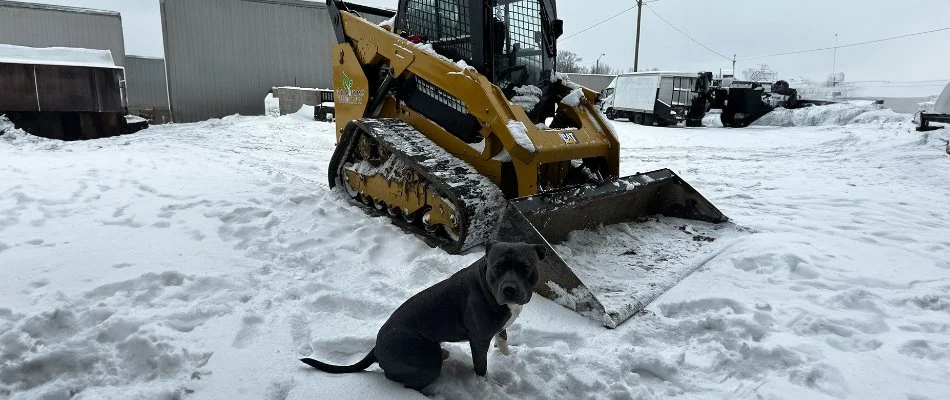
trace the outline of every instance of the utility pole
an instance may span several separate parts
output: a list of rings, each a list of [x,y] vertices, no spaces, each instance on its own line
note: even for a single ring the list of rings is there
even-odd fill
[[[641,22],[642,16],[643,0],[637,0],[638,10],[637,23],[636,40],[635,59],[634,68],[634,72],[638,72],[639,54],[640,43],[641,29]]]
[[[833,62],[832,83],[832,87],[836,86],[837,81],[836,72],[836,56],[838,44],[838,34],[836,34],[835,37],[835,43],[833,55]]]
[[[598,74],[600,74],[599,65],[600,58],[606,55],[605,53],[602,53],[598,58],[596,62],[595,69],[593,72],[593,73]]]
[[[734,54],[732,61],[732,71],[733,77],[739,76],[737,75],[736,66],[736,54]]]

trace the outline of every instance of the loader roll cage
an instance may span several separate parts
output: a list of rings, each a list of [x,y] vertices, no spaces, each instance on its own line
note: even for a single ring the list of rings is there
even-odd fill
[[[550,78],[554,71],[556,56],[556,40],[563,30],[562,22],[556,19],[556,9],[552,0],[400,0],[395,29],[396,33],[415,42],[430,44],[437,53],[454,61],[463,60],[484,75],[492,78],[492,83],[507,89],[528,84],[539,85]]]

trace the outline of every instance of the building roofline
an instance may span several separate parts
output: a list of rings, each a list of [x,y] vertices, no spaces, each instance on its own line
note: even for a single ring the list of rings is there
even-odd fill
[[[77,7],[22,2],[5,0],[0,0],[0,7],[10,7],[36,9],[42,10],[68,12],[74,13],[91,14],[97,15],[121,17],[120,13],[115,11],[94,9]]]
[[[127,54],[126,53],[125,58],[143,59],[148,60],[155,60],[164,61],[164,57],[153,56],[149,56],[135,55]]]

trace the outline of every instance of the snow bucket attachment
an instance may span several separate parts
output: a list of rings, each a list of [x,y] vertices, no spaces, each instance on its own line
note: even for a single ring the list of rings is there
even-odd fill
[[[494,235],[493,240],[546,245],[548,252],[540,267],[540,280],[536,292],[570,309],[604,324],[607,328],[614,328],[640,311],[661,294],[689,275],[698,265],[693,259],[700,247],[715,240],[719,230],[716,225],[729,220],[718,209],[672,171],[665,169],[631,176],[596,186],[574,188],[514,200],[509,203]]]

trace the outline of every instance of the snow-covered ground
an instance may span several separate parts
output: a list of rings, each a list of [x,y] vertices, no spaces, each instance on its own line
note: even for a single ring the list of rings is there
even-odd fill
[[[306,367],[296,359],[308,355],[343,364],[360,359],[372,346],[377,328],[405,298],[479,258],[477,253],[452,257],[402,233],[384,219],[367,217],[338,193],[327,191],[326,169],[334,144],[333,127],[299,114],[280,117],[232,117],[198,123],[155,126],[134,135],[83,142],[56,142],[9,130],[0,137],[0,399],[233,399],[418,398],[422,395],[387,380],[375,365],[367,373],[333,376]],[[436,398],[797,399],[947,399],[950,388],[950,158],[945,151],[948,132],[914,133],[909,116],[871,110],[843,117],[782,116],[779,127],[675,129],[649,128],[618,121],[625,175],[669,166],[750,233],[738,240],[648,307],[650,312],[611,330],[536,296],[509,332],[514,354],[506,358],[493,348],[488,358],[493,384],[473,376],[467,345],[452,345],[442,376],[423,393]]]

